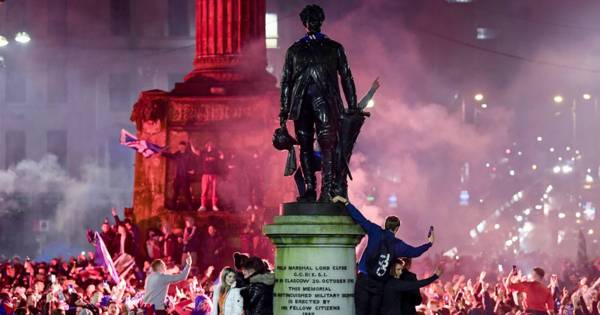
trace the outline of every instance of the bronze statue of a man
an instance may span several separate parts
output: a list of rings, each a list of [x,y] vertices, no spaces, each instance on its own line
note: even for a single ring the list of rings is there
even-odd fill
[[[358,112],[355,85],[346,57],[343,46],[321,33],[321,27],[325,17],[322,8],[316,5],[307,5],[299,15],[306,31],[306,35],[291,46],[287,51],[281,82],[281,95],[280,126],[285,129],[287,119],[293,120],[297,140],[300,146],[300,161],[305,187],[304,192],[299,196],[299,201],[316,202],[316,180],[315,173],[320,166],[322,170],[322,182],[319,202],[329,202],[336,193],[336,149],[341,118],[343,114],[352,114]],[[320,148],[322,165],[318,165],[314,152],[314,142],[315,134]],[[348,107],[346,112],[339,91],[338,75],[339,75]]]

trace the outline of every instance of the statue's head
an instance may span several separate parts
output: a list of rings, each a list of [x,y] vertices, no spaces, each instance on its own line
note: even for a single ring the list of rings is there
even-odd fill
[[[308,5],[302,10],[300,14],[300,18],[302,22],[308,33],[312,34],[317,33],[321,31],[321,27],[325,19],[325,15],[323,9],[319,6],[314,4],[312,5]]]

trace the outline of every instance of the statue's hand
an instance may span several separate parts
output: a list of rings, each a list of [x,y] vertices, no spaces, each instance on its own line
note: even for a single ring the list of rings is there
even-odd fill
[[[287,127],[286,123],[287,119],[287,115],[283,114],[285,113],[280,113],[279,118],[280,116],[280,127],[286,129]]]
[[[349,115],[353,115],[359,112],[358,107],[350,107],[346,110],[346,114]]]

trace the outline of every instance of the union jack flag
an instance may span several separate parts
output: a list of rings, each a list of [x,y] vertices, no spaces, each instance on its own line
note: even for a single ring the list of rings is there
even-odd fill
[[[121,145],[131,148],[135,150],[146,158],[153,156],[154,154],[162,152],[165,148],[145,140],[140,140],[135,136],[129,132],[124,129],[121,129],[120,140]]]

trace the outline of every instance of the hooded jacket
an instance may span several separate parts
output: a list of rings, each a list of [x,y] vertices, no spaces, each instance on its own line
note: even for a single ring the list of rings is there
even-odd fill
[[[241,293],[244,299],[244,308],[246,311],[246,315],[273,315],[273,292],[275,281],[275,274],[271,272],[267,273],[255,274],[249,277],[249,285],[243,289]]]

